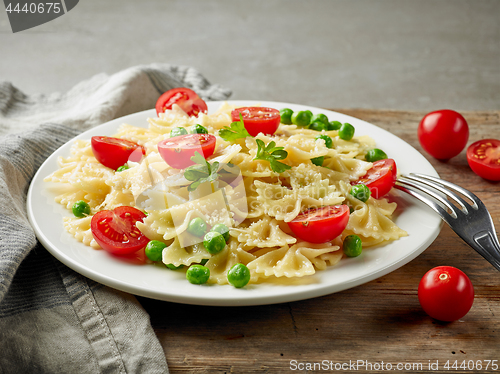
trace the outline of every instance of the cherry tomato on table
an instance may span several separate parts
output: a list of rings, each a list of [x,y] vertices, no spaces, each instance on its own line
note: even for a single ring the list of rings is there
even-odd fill
[[[104,210],[97,213],[92,217],[91,224],[91,230],[94,238],[99,245],[105,250],[115,255],[125,255],[133,253],[145,247],[149,241],[136,226],[137,221],[143,222],[143,219],[147,216],[142,212],[135,208],[127,206],[121,206],[111,210]]]
[[[372,168],[369,169],[365,175],[356,181],[351,183],[352,185],[363,184],[367,186],[375,199],[379,199],[388,193],[394,185],[397,178],[397,169],[395,161],[392,159],[383,159],[373,163]]]
[[[260,133],[267,135],[273,135],[279,126],[281,119],[280,112],[276,109],[264,107],[242,107],[236,109],[231,112],[232,122],[240,121],[239,115],[241,113],[245,127],[248,133],[254,137]]]
[[[99,162],[105,166],[115,170],[127,163],[128,161],[141,162],[142,156],[146,154],[145,148],[133,142],[123,139],[104,136],[95,136],[91,138],[92,150],[94,155]]]
[[[460,270],[454,267],[448,266],[439,266],[428,271],[421,280],[418,287],[418,296],[420,304],[426,313],[433,318],[442,321],[449,322],[457,320],[465,316],[472,306],[474,299],[474,291],[473,286],[469,278]]]
[[[158,143],[158,150],[162,158],[172,167],[178,169],[183,169],[194,164],[191,158],[197,152],[207,158],[211,156],[214,153],[216,144],[216,139],[214,135],[208,134],[188,134],[166,139]]]
[[[346,205],[336,205],[334,206],[327,206],[316,208],[311,208],[301,213],[293,220],[288,224],[293,233],[300,239],[313,243],[324,243],[333,240],[343,232],[347,225],[349,218],[349,207]]]
[[[470,145],[467,150],[467,159],[470,167],[476,174],[485,179],[493,181],[500,181],[500,140],[492,139],[485,139],[476,142]]]
[[[157,101],[156,106],[157,114],[163,113],[167,110],[170,110],[175,103],[189,116],[193,116],[197,117],[199,113],[206,113],[208,109],[206,102],[202,99],[192,90],[188,88],[181,87],[179,88],[175,88],[168,91],[161,95]]]
[[[467,143],[469,135],[469,130],[467,122],[462,115],[452,110],[438,110],[425,115],[418,126],[418,135],[419,141],[425,151],[437,159],[446,160],[458,155],[465,147]]]

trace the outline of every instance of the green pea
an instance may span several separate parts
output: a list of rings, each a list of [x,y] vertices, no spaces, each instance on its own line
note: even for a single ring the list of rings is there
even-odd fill
[[[208,280],[210,276],[210,270],[206,267],[202,265],[196,265],[191,265],[186,272],[186,278],[190,283],[195,284],[202,284],[207,283]]]
[[[339,130],[341,128],[342,124],[341,122],[337,121],[330,121],[328,124],[328,131]]]
[[[301,127],[305,127],[309,125],[311,121],[312,115],[313,114],[309,111],[297,111],[299,112],[294,112],[291,117],[292,123],[296,125]]]
[[[227,274],[227,278],[229,283],[235,287],[239,288],[243,287],[249,283],[251,275],[250,271],[246,265],[238,263],[231,267]]]
[[[204,237],[203,244],[207,251],[211,254],[216,254],[220,252],[225,248],[226,244],[224,237],[221,233],[213,231],[207,233]]]
[[[324,123],[320,121],[316,120],[316,121],[310,123],[310,124],[308,128],[312,130],[318,131],[327,130],[327,125]]]
[[[91,209],[90,211],[90,207],[88,203],[82,200],[75,202],[73,206],[72,207],[72,211],[75,216],[79,218],[82,218],[87,216],[90,215]]]
[[[352,139],[354,135],[355,131],[355,129],[352,125],[348,123],[344,123],[339,130],[339,132],[338,134],[341,139],[348,141]]]
[[[149,241],[145,248],[145,253],[148,258],[152,261],[156,262],[162,260],[162,254],[163,250],[166,246],[166,244],[160,241],[156,240],[153,240]]]
[[[196,217],[189,222],[188,226],[187,231],[193,235],[199,237],[203,237],[207,231],[207,225],[205,221],[201,218],[200,217]]]
[[[321,166],[323,165],[324,160],[324,156],[319,156],[321,157],[312,158],[311,161],[314,165]]]
[[[386,159],[388,158],[387,154],[383,151],[380,149],[376,148],[368,151],[365,156],[366,161],[370,162],[374,162],[379,160]]]
[[[324,123],[326,125],[328,125],[328,118],[325,114],[321,113],[313,115],[311,122],[315,122],[318,121]]]
[[[119,167],[118,167],[116,171],[119,172],[129,169],[129,166],[125,164],[126,165],[123,165]]]
[[[229,232],[229,228],[224,224],[219,223],[215,225],[214,225],[210,231],[217,232],[223,235],[224,238],[226,242],[226,244],[230,237]]]
[[[292,120],[291,118],[293,114],[293,110],[292,110],[288,108],[284,108],[280,110],[281,122],[281,123],[286,124],[292,124]]]
[[[366,202],[369,198],[371,194],[371,193],[368,187],[364,184],[357,184],[353,186],[352,187],[350,193],[353,196],[359,200],[363,202]]]
[[[166,264],[166,267],[172,270],[176,270],[180,269],[184,267],[184,265],[180,264],[182,265],[176,266],[172,264]]]
[[[176,127],[172,129],[170,133],[170,138],[174,137],[188,134],[188,133],[186,129],[182,127]]]
[[[316,136],[315,140],[322,139],[323,139],[327,148],[332,148],[333,146],[333,141],[331,137],[325,134],[321,134],[321,135]]]
[[[203,126],[199,124],[197,124],[191,129],[191,133],[194,134],[208,134],[208,130]]]
[[[349,257],[355,257],[359,256],[362,252],[362,242],[359,236],[355,235],[350,235],[346,237],[345,238],[343,242],[343,250],[345,254]]]

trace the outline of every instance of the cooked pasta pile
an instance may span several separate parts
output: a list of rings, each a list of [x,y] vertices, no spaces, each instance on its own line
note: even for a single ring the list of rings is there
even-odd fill
[[[365,203],[349,194],[350,182],[360,179],[372,165],[363,159],[367,151],[375,147],[374,141],[367,136],[358,136],[347,142],[339,138],[336,131],[323,131],[333,139],[333,147],[327,148],[323,140],[316,140],[317,131],[281,124],[273,136],[260,135],[228,142],[217,136],[219,130],[231,123],[231,111],[234,107],[226,103],[214,114],[189,117],[176,105],[158,118],[149,118],[149,128],[135,127],[123,124],[114,136],[132,141],[146,148],[146,156],[141,163],[129,162],[130,169],[117,172],[100,164],[93,155],[90,140],[78,140],[73,144],[69,158],[59,158],[59,169],[47,177],[45,181],[65,184],[67,190],[56,197],[56,201],[70,210],[75,202],[83,200],[90,204],[91,214],[85,218],[63,217],[64,228],[84,245],[99,248],[91,232],[91,216],[100,210],[110,210],[123,205],[136,207],[146,212],[147,217],[136,225],[149,239],[163,241],[167,246],[163,251],[163,263],[176,266],[196,264],[208,260],[205,266],[210,269],[210,283],[227,284],[227,272],[235,263],[244,263],[251,271],[251,283],[261,282],[271,277],[302,277],[336,264],[344,256],[341,247],[342,239],[354,233],[361,238],[364,248],[400,238],[408,234],[396,225],[391,218],[396,208],[396,203],[370,197]],[[207,161],[233,164],[239,167],[242,177],[240,187],[225,189],[222,198],[216,196],[218,191],[212,189],[213,196],[206,195],[205,187],[189,192],[181,170],[171,168],[158,154],[157,143],[168,138],[172,128],[193,126],[199,123],[218,138],[215,152]],[[296,238],[286,224],[307,208],[346,203],[351,209],[348,225],[341,236],[330,242],[319,244],[312,244]],[[230,238],[223,252],[211,255],[200,242],[185,243],[182,239],[190,220],[199,216],[210,226],[224,222],[230,229]],[[282,162],[292,167],[281,173],[274,172],[267,161],[254,159],[257,153],[257,138],[267,144],[273,141],[289,154]],[[323,166],[315,166],[310,160],[324,156]]]

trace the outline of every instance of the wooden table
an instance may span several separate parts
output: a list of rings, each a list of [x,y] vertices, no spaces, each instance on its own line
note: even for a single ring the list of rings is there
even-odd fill
[[[500,372],[500,368],[494,371],[492,362],[486,371],[487,360],[494,360],[500,366],[500,273],[460,239],[446,224],[435,242],[419,257],[394,272],[361,286],[341,292],[314,299],[275,305],[244,307],[207,307],[184,305],[140,298],[141,302],[151,315],[152,323],[164,349],[171,373],[190,372],[212,373],[233,372],[243,373],[262,372],[280,373],[293,371],[306,372],[307,364],[326,365],[344,369],[336,372],[349,372],[348,365],[360,361],[359,372],[380,372],[391,364],[394,371],[401,362],[402,372],[448,372],[444,366],[448,360],[451,367],[457,361],[458,370],[451,368],[450,372]],[[469,169],[464,152],[447,162],[437,161],[425,153],[417,141],[417,125],[425,113],[396,111],[337,109],[337,111],[362,119],[390,131],[416,148],[431,162],[442,178],[458,184],[476,193],[488,207],[498,230],[500,226],[500,183],[492,183],[479,178]],[[462,320],[451,323],[440,323],[427,316],[420,307],[417,295],[417,287],[422,276],[430,269],[439,265],[455,266],[467,273],[475,288],[475,301],[471,310]],[[469,144],[483,138],[500,138],[500,111],[462,112],[470,127]],[[483,364],[481,370],[460,370],[461,363],[476,365],[478,360]],[[317,366],[308,372],[324,372]]]

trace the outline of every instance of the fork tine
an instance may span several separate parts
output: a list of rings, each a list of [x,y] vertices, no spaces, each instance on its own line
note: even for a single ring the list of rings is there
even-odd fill
[[[479,204],[480,206],[481,200],[477,196],[468,190],[462,187],[447,181],[432,176],[416,173],[410,173],[409,176],[413,176],[433,181],[459,193],[460,193],[468,198],[473,202],[472,206],[475,210],[479,209]],[[462,199],[461,199],[464,203],[466,202]],[[470,204],[465,203],[468,205]]]
[[[398,178],[396,185],[397,189],[401,186],[406,188],[406,192],[410,193],[413,197],[415,197],[431,207],[433,209],[444,219],[447,220],[450,216],[455,219],[458,217],[456,211],[458,209],[447,200],[420,182],[408,178],[404,176]],[[408,187],[412,188],[425,193],[441,203],[443,205],[447,207],[452,213],[449,213],[438,204],[433,201],[428,199],[419,193],[412,190],[408,190]]]
[[[471,207],[471,205],[458,195],[452,191],[448,189],[443,187],[445,183],[437,183],[438,178],[432,179],[422,177],[414,174],[409,175],[404,177],[420,183],[426,186],[431,187],[436,190],[444,194],[456,202],[460,206],[463,213],[468,214],[469,212],[467,206]]]

